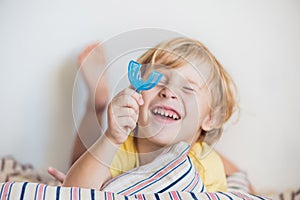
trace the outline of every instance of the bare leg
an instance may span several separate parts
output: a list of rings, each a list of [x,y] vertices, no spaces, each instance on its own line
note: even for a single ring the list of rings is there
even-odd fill
[[[109,96],[109,88],[107,78],[105,71],[105,67],[106,63],[105,54],[102,46],[98,43],[95,43],[86,47],[83,52],[79,55],[78,60],[78,64],[80,72],[83,76],[85,82],[87,86],[89,92],[89,96],[86,107],[86,110],[82,120],[75,138],[71,160],[72,165],[98,138],[102,134],[101,125],[102,120],[105,108],[107,104]]]

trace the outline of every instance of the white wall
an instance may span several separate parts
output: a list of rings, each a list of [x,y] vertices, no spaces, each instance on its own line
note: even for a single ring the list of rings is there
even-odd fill
[[[67,167],[73,138],[74,123],[72,117],[72,89],[76,72],[76,56],[85,45],[95,40],[106,40],[122,32],[145,27],[155,27],[177,31],[200,40],[205,43],[232,75],[236,81],[240,93],[241,111],[240,121],[235,125],[227,125],[222,141],[216,147],[248,173],[257,189],[279,189],[300,186],[300,151],[298,147],[300,123],[300,94],[297,88],[300,84],[300,61],[299,57],[300,47],[300,0],[284,0],[224,1],[220,0],[208,1],[119,1],[73,0],[57,1],[47,1],[30,0],[24,1],[0,0],[0,126],[1,130],[0,141],[0,156],[9,154],[24,162],[33,164],[38,168],[45,168],[51,164],[65,171]],[[117,74],[110,73],[111,79],[119,78]]]

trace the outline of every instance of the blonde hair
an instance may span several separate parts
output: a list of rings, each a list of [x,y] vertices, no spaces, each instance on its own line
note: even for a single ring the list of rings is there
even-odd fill
[[[235,110],[238,110],[238,106],[236,98],[236,86],[229,74],[226,71],[221,64],[209,50],[206,46],[199,41],[187,38],[176,38],[161,43],[144,53],[138,60],[139,63],[144,64],[162,64],[172,68],[177,68],[196,60],[192,66],[196,66],[203,63],[208,65],[210,69],[210,74],[208,79],[206,82],[211,94],[211,111],[210,113],[213,130],[207,131],[201,130],[201,135],[199,139],[201,141],[207,140],[204,142],[211,143],[221,136],[223,124],[229,120]],[[146,72],[143,70],[142,74]]]

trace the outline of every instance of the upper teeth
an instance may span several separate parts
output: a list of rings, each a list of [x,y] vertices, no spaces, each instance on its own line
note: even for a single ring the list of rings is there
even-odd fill
[[[160,114],[160,115],[172,118],[176,120],[179,119],[179,116],[175,113],[171,111],[167,110],[164,110],[160,108],[156,108],[155,110],[154,108],[154,114]]]

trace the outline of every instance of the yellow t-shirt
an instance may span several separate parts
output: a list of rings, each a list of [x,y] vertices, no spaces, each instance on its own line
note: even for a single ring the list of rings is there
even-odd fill
[[[209,192],[223,191],[224,193],[227,189],[226,178],[223,164],[219,156],[216,152],[212,150],[206,157],[200,159],[201,155],[200,154],[203,147],[198,141],[191,149],[188,155],[192,161],[202,179],[204,184]],[[133,137],[129,136],[127,140],[122,144],[114,157],[111,165],[110,170],[112,177],[114,177],[132,169],[139,166],[139,161],[137,152]]]

